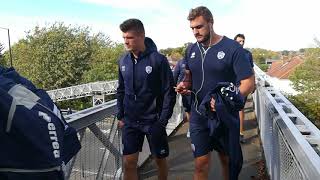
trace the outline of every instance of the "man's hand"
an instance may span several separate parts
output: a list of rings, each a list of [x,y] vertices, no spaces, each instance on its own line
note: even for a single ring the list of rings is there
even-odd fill
[[[118,121],[118,127],[121,129],[124,125],[125,124],[123,120],[124,119],[122,119]]]
[[[213,98],[211,98],[210,105],[211,111],[216,111],[215,108],[215,99]]]
[[[182,82],[178,83],[177,87],[175,87],[175,91],[178,93],[183,95],[187,95],[191,93],[190,89],[189,91],[188,88],[190,83],[186,82]]]
[[[175,91],[180,94],[185,95],[189,94],[192,92],[189,90],[191,87],[191,74],[190,70],[185,70],[184,73],[184,78],[181,82],[177,84],[177,87],[175,87]]]

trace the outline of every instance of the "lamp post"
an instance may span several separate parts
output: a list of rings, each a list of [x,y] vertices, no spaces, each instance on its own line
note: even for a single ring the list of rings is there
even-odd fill
[[[10,32],[9,28],[0,27],[0,29],[8,30],[7,31],[8,39],[9,49],[10,61],[10,65],[12,68],[12,54],[11,47],[10,36]]]

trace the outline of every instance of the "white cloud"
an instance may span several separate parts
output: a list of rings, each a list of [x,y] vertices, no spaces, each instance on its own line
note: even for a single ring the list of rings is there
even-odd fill
[[[312,38],[317,37],[320,39],[320,24],[316,22],[320,14],[318,8],[320,5],[320,1],[314,0],[267,0],[263,1],[249,0],[241,0],[241,5],[226,15],[222,14],[214,14],[215,21],[214,28],[217,33],[223,35],[233,38],[236,33],[244,33],[246,36],[246,47],[257,48],[256,47],[274,50],[297,50],[300,48],[311,47],[314,43]],[[129,0],[120,1],[112,0],[107,1],[99,0],[80,0],[89,3],[98,3],[110,6],[116,9],[122,8],[127,9],[142,8],[150,6],[158,10],[155,13],[145,16],[136,12],[127,11],[122,17],[138,17],[144,22],[146,30],[146,35],[154,39],[160,49],[180,46],[187,42],[194,42],[195,40],[189,27],[189,23],[186,19],[188,12],[191,7],[188,8],[181,6],[176,2],[169,3],[171,2],[156,0],[157,1],[142,0],[138,2]],[[25,36],[25,31],[32,29],[36,25],[44,26],[43,25],[57,21],[65,22],[65,24],[88,26],[92,29],[92,32],[102,32],[110,36],[113,41],[122,42],[122,37],[118,27],[123,19],[119,19],[118,24],[111,24],[106,21],[91,19],[86,20],[74,17],[33,17],[11,16],[2,16],[0,26],[10,28],[11,37],[12,43]],[[5,30],[0,30],[0,41],[7,45],[7,35]],[[236,2],[234,0],[222,0],[221,2],[228,4]],[[215,13],[214,5],[207,6]]]
[[[245,0],[239,8],[237,9],[238,11],[229,16],[222,17],[216,21],[221,22],[218,27],[222,24],[222,32],[227,32],[227,34],[231,34],[231,37],[238,33],[244,33],[247,38],[246,47],[258,47],[276,50],[298,50],[299,48],[312,47],[314,37],[320,37],[320,24],[315,21],[320,15],[318,8],[320,5],[320,1],[312,0],[284,0],[280,1],[276,0],[261,1],[249,0]]]

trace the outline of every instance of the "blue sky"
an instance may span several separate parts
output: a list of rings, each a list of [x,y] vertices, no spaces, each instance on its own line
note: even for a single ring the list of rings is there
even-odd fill
[[[314,0],[203,0],[201,1],[181,0],[70,0],[8,0],[1,2],[0,21],[0,27],[10,28],[11,38],[13,43],[26,36],[26,31],[33,29],[36,25],[43,26],[49,25],[55,22],[63,22],[67,25],[73,25],[88,26],[93,33],[101,32],[107,34],[113,41],[122,42],[121,35],[118,26],[122,21],[128,18],[138,18],[142,20],[146,29],[146,35],[154,39],[159,48],[175,47],[183,45],[186,42],[193,42],[194,38],[189,27],[189,23],[186,19],[189,9],[201,5],[207,6],[213,13],[215,22],[214,27],[215,32],[221,35],[225,35],[231,38],[238,33],[244,33],[247,38],[245,46],[252,48],[262,48],[274,50],[297,50],[301,48],[314,46],[313,38],[320,38],[320,25],[317,19],[320,15],[318,8],[320,5],[320,1]],[[0,42],[7,44],[6,31],[0,29]]]

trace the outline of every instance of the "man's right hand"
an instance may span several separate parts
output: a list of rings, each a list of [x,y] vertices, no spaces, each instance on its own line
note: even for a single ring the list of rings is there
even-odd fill
[[[191,87],[191,74],[190,70],[185,70],[184,73],[184,77],[183,81],[182,81],[178,83],[176,88],[175,89],[176,92],[180,94],[185,95],[189,94],[192,92],[189,90]]]
[[[124,125],[125,124],[123,120],[124,119],[122,119],[118,121],[118,127],[121,129]]]
[[[185,95],[192,93],[190,92],[192,91],[188,90],[188,86],[190,86],[188,82],[181,82],[177,84],[177,87],[175,87],[175,91],[180,94]]]

